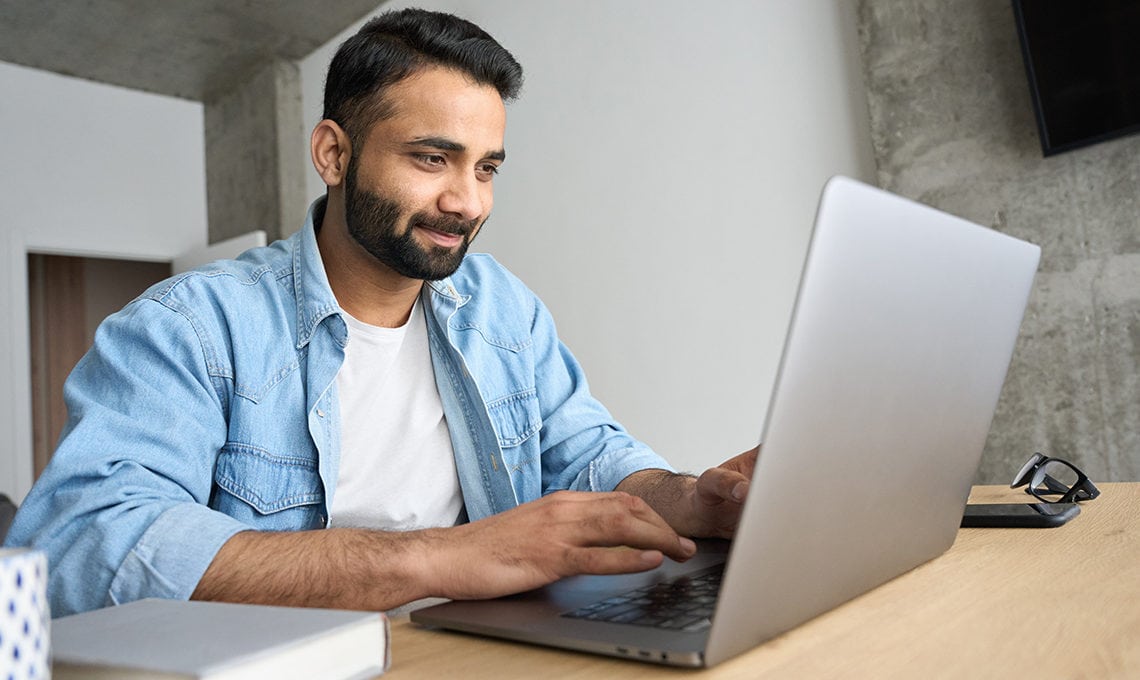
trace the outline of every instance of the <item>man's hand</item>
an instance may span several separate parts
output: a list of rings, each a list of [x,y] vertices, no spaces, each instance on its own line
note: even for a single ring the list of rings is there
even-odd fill
[[[695,544],[687,538],[681,537],[641,498],[619,492],[605,493],[562,491],[476,522],[436,532],[440,554],[446,557],[434,561],[434,584],[429,586],[432,593],[455,599],[485,598],[528,590],[570,575],[627,573],[647,570],[660,565],[664,555],[683,561],[695,554]]]
[[[686,536],[731,538],[735,533],[743,503],[746,497],[760,447],[758,446],[734,457],[714,468],[708,469],[697,478],[675,474],[661,470],[646,470],[630,475],[618,485],[617,489],[643,498],[679,533]]]
[[[239,532],[221,547],[192,595],[193,599],[284,605],[359,609],[383,611],[430,595],[462,599],[488,598],[525,591],[570,575],[628,573],[658,567],[665,555],[678,560],[689,559],[697,548],[691,540],[681,537],[642,499],[621,492],[605,493],[562,491],[496,515],[456,527],[405,532],[389,532],[341,528],[301,532]]]
[[[759,451],[758,446],[730,459],[717,467],[706,470],[697,480],[693,502],[693,513],[696,526],[694,535],[731,538],[735,533],[743,503],[746,497]]]

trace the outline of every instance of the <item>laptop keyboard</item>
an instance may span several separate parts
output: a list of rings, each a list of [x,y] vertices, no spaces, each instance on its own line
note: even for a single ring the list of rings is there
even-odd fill
[[[634,590],[596,602],[573,611],[564,613],[565,617],[654,627],[692,632],[704,630],[711,625],[711,619],[722,578],[724,565],[720,564],[692,575],[687,575]]]

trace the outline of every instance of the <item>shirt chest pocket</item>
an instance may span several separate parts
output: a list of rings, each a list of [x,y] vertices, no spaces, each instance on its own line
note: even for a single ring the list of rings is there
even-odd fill
[[[210,506],[258,530],[291,531],[324,527],[324,489],[315,461],[299,458],[275,455],[258,448],[241,444],[228,443],[219,455],[214,476],[215,487]]]
[[[493,401],[488,404],[488,412],[496,433],[499,444],[502,450],[505,463],[513,470],[521,470],[538,463],[540,448],[537,434],[543,425],[536,391],[531,389]]]

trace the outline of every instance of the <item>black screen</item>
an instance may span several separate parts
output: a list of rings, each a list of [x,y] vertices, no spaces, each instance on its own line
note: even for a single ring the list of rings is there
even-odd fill
[[[1013,0],[1023,52],[1034,100],[1043,151],[1048,155],[1140,131],[1140,0]]]

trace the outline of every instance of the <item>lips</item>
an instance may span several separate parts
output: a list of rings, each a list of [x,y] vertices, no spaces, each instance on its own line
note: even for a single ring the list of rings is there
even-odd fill
[[[462,234],[441,231],[422,224],[416,224],[416,228],[434,243],[440,246],[450,248],[461,244],[464,240],[464,235]]]

